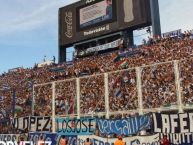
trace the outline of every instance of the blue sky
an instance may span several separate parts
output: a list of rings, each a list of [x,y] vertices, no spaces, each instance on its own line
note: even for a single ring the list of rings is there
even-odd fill
[[[55,55],[57,59],[58,49],[58,23],[58,8],[74,2],[78,0],[0,0],[0,64],[0,73],[6,72],[9,69],[19,67],[33,67],[34,64],[43,61],[45,55],[47,59],[51,59]],[[160,11],[162,32],[165,32],[177,29],[182,28],[182,30],[193,29],[193,0],[159,0],[160,6]]]

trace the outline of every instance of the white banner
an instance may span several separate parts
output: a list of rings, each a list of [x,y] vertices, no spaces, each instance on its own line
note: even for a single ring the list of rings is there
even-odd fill
[[[41,117],[39,116],[33,117],[32,116],[30,117],[15,118],[12,120],[12,124],[15,129],[22,130],[28,132],[28,131],[35,132],[39,132],[44,131],[44,132],[48,131],[47,132],[51,131],[51,118],[49,117]]]
[[[177,134],[173,133],[169,134],[164,134],[160,133],[160,139],[163,139],[164,135],[167,135],[167,137],[170,143],[170,145],[192,145],[193,143],[193,133],[181,133]]]
[[[173,114],[169,114],[153,113],[153,128],[152,126],[153,132],[158,133],[186,133],[193,132],[193,113],[187,113]]]
[[[122,44],[123,44],[123,40],[119,39],[114,41],[113,42],[107,43],[106,44],[93,47],[87,49],[82,51],[78,51],[77,54],[74,55],[82,56],[93,52],[96,52],[109,49],[111,48],[115,48]]]
[[[88,52],[92,52],[104,50],[111,48],[115,48],[119,46],[121,44],[123,44],[123,40],[119,39],[117,40],[116,40],[112,42],[102,45],[94,47],[89,48],[85,51]]]
[[[154,134],[156,135],[148,136],[141,136],[129,137],[123,138],[123,142],[125,142],[125,145],[160,145],[159,138],[159,134]],[[80,145],[84,145],[84,143],[86,139],[86,138],[90,138],[93,144],[96,145],[114,145],[114,142],[118,139],[116,138],[105,138],[99,137],[95,135],[91,135],[93,136],[78,136],[78,140],[77,144]]]
[[[22,138],[25,140],[27,140],[27,134],[0,134],[0,141],[2,141],[6,142],[11,141],[15,142],[16,140],[16,142],[20,140]]]
[[[18,140],[18,136],[20,135],[14,134],[0,134],[0,141],[17,141]]]

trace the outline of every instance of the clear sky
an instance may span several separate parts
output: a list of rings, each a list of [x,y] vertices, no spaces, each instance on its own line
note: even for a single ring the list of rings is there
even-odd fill
[[[46,56],[46,59],[51,59],[55,55],[57,59],[58,51],[58,8],[78,0],[0,0],[0,64],[0,73],[7,71],[9,69],[17,67],[33,67],[34,64],[43,61],[44,56]],[[182,30],[193,29],[193,0],[159,0],[160,6],[160,11],[162,32],[165,32],[181,28]]]

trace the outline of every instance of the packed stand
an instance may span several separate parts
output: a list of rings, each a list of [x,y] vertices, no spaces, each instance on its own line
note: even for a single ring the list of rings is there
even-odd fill
[[[3,88],[5,85],[16,90],[15,106],[17,107],[17,112],[15,112],[15,116],[10,116],[10,118],[15,117],[28,116],[32,114],[32,93],[33,85],[77,77],[81,77],[87,75],[94,75],[106,72],[110,72],[130,68],[175,60],[187,60],[180,62],[180,72],[181,86],[183,89],[182,95],[184,103],[193,103],[192,94],[192,81],[191,77],[192,71],[193,40],[190,32],[186,32],[182,37],[164,38],[157,37],[149,40],[147,44],[143,45],[136,49],[132,55],[133,50],[129,49],[123,50],[121,46],[119,51],[98,55],[94,55],[90,57],[75,59],[71,65],[62,64],[46,66],[39,68],[36,66],[33,68],[24,69],[22,68],[14,72],[3,73],[0,77],[0,88]],[[175,103],[177,102],[173,64],[165,64],[152,67],[147,67],[142,69],[142,94],[145,108],[156,108],[164,104]],[[122,72],[109,74],[109,82],[113,82],[109,86],[109,93],[110,111],[116,111],[134,109],[138,106],[137,98],[136,77],[135,71]],[[81,93],[80,98],[80,105],[81,113],[105,112],[104,85],[104,76],[102,75],[80,79],[80,89]],[[35,97],[34,115],[51,115],[51,109],[52,87],[48,85],[35,90],[36,94]],[[65,100],[59,100],[63,103],[56,102],[57,109],[56,114],[60,115],[68,113],[77,113],[74,111],[69,111],[69,107],[65,107],[76,100],[71,97],[75,97],[75,91],[69,92],[69,88],[64,85],[60,88],[58,85],[58,95],[56,99],[61,98]],[[119,96],[123,98],[115,97],[119,89],[123,93]],[[11,100],[10,100],[1,107],[9,111],[7,103]],[[73,88],[75,88],[75,83],[68,84]],[[162,101],[158,101],[157,97],[163,99]],[[9,97],[11,96],[7,95],[5,96]],[[60,113],[61,110],[64,113]]]
[[[55,110],[55,114],[58,115],[63,116],[61,115],[77,114],[77,110],[76,105],[77,105],[76,101],[77,103],[76,94],[76,80],[74,79],[65,81],[59,82],[57,82],[55,86],[56,86],[56,93],[55,104],[56,108]]]
[[[192,76],[193,72],[193,58],[189,58],[191,59],[185,60],[180,61],[180,75],[181,85],[183,86],[182,89],[182,99],[185,106],[193,105],[193,80]]]
[[[105,112],[105,95],[104,80],[104,76],[102,75],[94,75],[96,76],[92,76],[83,78],[80,79],[80,113],[83,114],[93,114],[96,112]]]
[[[175,83],[174,64],[172,63],[167,63],[165,64],[161,64],[153,66],[148,67],[144,67],[142,70],[142,91],[143,101],[143,105],[145,109],[154,108],[160,108],[163,104],[166,108],[166,106],[175,105],[177,102],[177,97]]]
[[[52,106],[51,108],[52,104],[52,84],[45,84],[47,85],[43,85],[35,87],[35,93],[34,97],[35,95],[34,111],[34,115],[37,116],[51,116],[52,112]]]
[[[136,77],[136,73],[134,69],[132,70],[126,70],[118,72],[114,72],[109,74],[109,104],[110,110],[111,112],[118,111],[134,110],[138,108],[138,103],[137,88]]]

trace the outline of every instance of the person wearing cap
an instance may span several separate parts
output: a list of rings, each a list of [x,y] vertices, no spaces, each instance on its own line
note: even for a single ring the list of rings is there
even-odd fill
[[[124,145],[124,142],[122,140],[122,136],[120,135],[118,135],[118,139],[115,141],[114,145]]]

